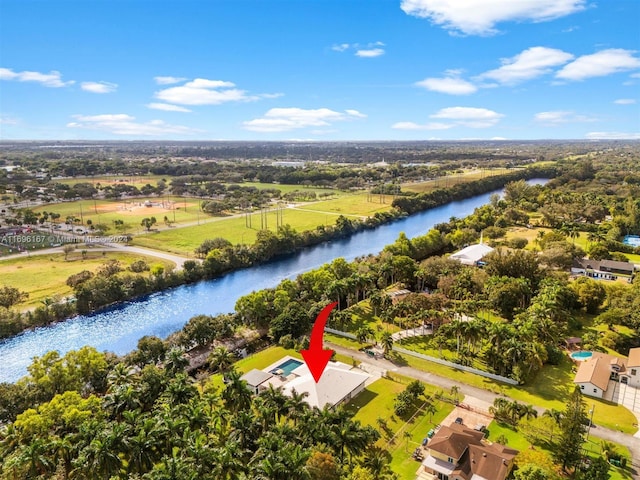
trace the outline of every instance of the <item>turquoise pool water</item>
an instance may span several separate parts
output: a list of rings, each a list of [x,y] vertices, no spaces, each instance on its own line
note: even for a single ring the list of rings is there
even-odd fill
[[[575,352],[570,355],[573,359],[582,361],[592,357],[593,353],[590,351],[577,351],[579,352]]]
[[[293,359],[289,359],[284,362],[273,369],[270,373],[274,373],[279,370],[282,370],[285,377],[291,374],[293,370],[302,365],[301,361]]]
[[[630,245],[634,247],[640,247],[640,236],[632,235],[628,235],[623,238],[623,243]]]

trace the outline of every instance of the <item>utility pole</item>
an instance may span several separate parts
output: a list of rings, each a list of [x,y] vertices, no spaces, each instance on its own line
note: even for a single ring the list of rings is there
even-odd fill
[[[593,404],[591,409],[590,412],[590,417],[588,429],[585,440],[585,444],[588,440],[589,436],[592,425],[593,418],[595,406],[595,404]]]

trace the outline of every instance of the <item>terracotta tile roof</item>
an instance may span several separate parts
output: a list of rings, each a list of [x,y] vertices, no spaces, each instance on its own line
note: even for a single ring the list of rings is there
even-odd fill
[[[469,455],[471,467],[471,471],[474,475],[478,475],[488,480],[499,479],[504,479],[508,474],[511,462],[518,453],[518,451],[499,444],[477,446],[472,444],[469,448]]]
[[[631,349],[630,348],[627,364],[628,367],[640,367],[640,347]]]
[[[594,352],[594,355],[589,359],[580,363],[578,370],[574,379],[574,383],[590,383],[604,391],[606,391],[611,373],[610,360],[609,355],[595,355],[599,352]]]
[[[449,427],[445,426],[441,427],[428,444],[429,449],[456,459],[458,463],[451,474],[467,480],[477,479],[494,480],[504,480],[509,472],[512,462],[518,451],[496,443],[488,444],[483,441],[484,433],[470,429],[458,424],[451,424]]]
[[[429,448],[454,459],[459,460],[467,449],[470,444],[480,444],[480,440],[484,437],[484,433],[476,431],[455,423],[450,426],[442,426],[429,442]]]

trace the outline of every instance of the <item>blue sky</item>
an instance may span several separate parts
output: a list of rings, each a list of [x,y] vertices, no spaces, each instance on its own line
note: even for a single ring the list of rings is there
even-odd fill
[[[341,140],[565,139],[640,138],[640,0],[625,0],[107,0],[0,0],[0,139],[18,139]]]

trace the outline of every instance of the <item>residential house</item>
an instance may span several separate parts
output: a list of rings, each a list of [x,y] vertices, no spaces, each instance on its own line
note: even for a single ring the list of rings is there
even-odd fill
[[[450,259],[456,260],[465,265],[476,266],[482,265],[482,259],[495,249],[482,243],[478,244],[470,245],[450,255]]]
[[[513,461],[518,452],[503,445],[489,442],[484,440],[484,433],[453,422],[450,426],[442,426],[427,444],[428,455],[424,459],[418,472],[418,479],[432,480],[505,480],[513,468]]]
[[[628,385],[638,388],[640,388],[640,347],[638,348],[634,348],[630,350],[628,358],[626,367],[626,371],[627,381]]]
[[[587,360],[580,362],[576,375],[574,379],[574,383],[579,386],[583,394],[600,398],[610,399],[611,395],[607,396],[612,384],[609,381],[613,381],[639,388],[640,388],[640,347],[630,349],[629,355],[628,359],[610,355],[599,352],[592,352],[592,356]]]
[[[584,258],[574,258],[571,273],[575,275],[584,275],[595,279],[612,280],[616,280],[619,275],[628,276],[633,276],[635,268],[634,265],[628,262],[615,261],[611,260],[596,260]]]
[[[290,356],[286,356],[264,370],[253,369],[242,376],[242,380],[246,381],[251,391],[257,394],[272,387],[281,390],[284,395],[291,396],[293,391],[305,395],[304,401],[311,407],[316,407],[320,409],[327,407],[332,409],[341,404],[349,401],[363,391],[367,382],[372,376],[363,371],[340,362],[329,362],[322,375],[319,382],[315,382],[314,378],[305,363]]]

